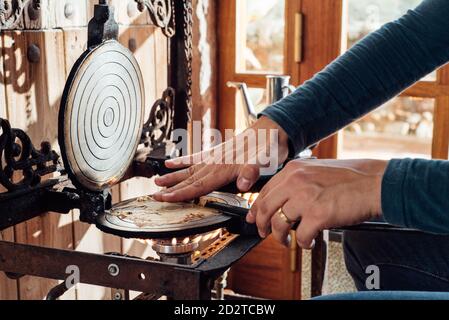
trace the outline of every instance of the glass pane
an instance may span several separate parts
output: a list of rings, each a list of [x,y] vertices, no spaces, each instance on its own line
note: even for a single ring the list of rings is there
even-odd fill
[[[413,9],[423,1],[421,0],[349,0],[348,14],[349,20],[347,40],[348,40],[348,48],[353,45],[371,32],[376,30],[386,23],[397,19],[406,13],[408,9]],[[436,81],[436,72],[432,72],[422,80],[426,81]]]
[[[404,97],[400,97],[392,100],[357,122],[347,127],[343,132],[343,136],[342,147],[339,153],[339,158],[353,159],[358,158],[389,159],[397,157],[400,158],[408,157],[417,158],[430,158],[431,154],[433,130],[434,99],[427,99]]]
[[[238,55],[240,61],[238,61],[239,71],[268,72],[282,73],[284,62],[284,37],[285,15],[285,0],[240,0],[239,26],[243,33],[237,36],[237,40],[240,41],[237,45],[241,49]]]

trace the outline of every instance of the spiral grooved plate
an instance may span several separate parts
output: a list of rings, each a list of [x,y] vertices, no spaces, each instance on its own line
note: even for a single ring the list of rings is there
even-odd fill
[[[110,40],[85,53],[76,63],[67,82],[60,111],[59,139],[65,166],[73,182],[90,190],[97,191],[103,190],[117,183],[123,176],[133,160],[140,138],[144,113],[144,87],[141,72],[137,62],[130,51],[123,47],[116,40]]]

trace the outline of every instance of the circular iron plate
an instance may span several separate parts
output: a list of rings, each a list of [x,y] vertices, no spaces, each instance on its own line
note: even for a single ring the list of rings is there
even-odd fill
[[[84,53],[76,63],[71,72],[65,88],[60,110],[59,127],[59,140],[65,167],[73,183],[77,186],[86,188],[93,191],[101,191],[116,184],[123,176],[132,162],[137,149],[143,124],[144,110],[144,87],[142,75],[137,62],[130,51],[122,46],[116,40],[110,40]]]
[[[194,205],[187,203],[179,203],[175,204],[159,203],[162,207],[163,205],[172,206],[188,206],[190,208],[198,208],[196,212],[206,213],[204,218],[200,218],[195,220],[170,223],[158,223],[150,224],[136,223],[136,220],[131,218],[133,214],[142,216],[142,209],[135,208],[138,197],[115,205],[112,209],[98,216],[97,221],[97,227],[102,231],[126,238],[149,239],[170,239],[174,237],[182,237],[194,235],[212,231],[225,226],[230,221],[230,217],[210,208],[205,208],[200,205]],[[248,207],[248,202],[242,198],[232,194],[217,192],[213,192],[207,196],[200,198],[200,204],[203,200],[220,202],[235,206]],[[155,214],[154,210],[149,210],[147,214]],[[161,218],[164,217],[164,212],[159,212]]]

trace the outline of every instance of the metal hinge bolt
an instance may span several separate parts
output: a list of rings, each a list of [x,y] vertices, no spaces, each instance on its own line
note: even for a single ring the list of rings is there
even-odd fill
[[[119,275],[120,271],[119,267],[117,266],[119,265],[114,264],[110,264],[108,267],[108,271],[111,276],[115,277]]]

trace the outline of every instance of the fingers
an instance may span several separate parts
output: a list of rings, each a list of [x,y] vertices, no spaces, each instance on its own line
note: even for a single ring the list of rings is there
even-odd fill
[[[222,156],[221,158],[222,153],[223,145],[216,146],[217,147],[190,155],[188,155],[165,161],[165,166],[170,169],[180,169],[195,165],[202,163],[211,164],[221,164]]]
[[[155,182],[158,186],[165,187],[170,187],[175,185],[187,179],[192,176],[202,168],[205,166],[203,165],[195,165],[188,168],[173,173],[158,177],[155,178]]]
[[[319,225],[312,220],[304,217],[298,227],[296,231],[296,235],[298,244],[301,248],[308,250],[314,249],[315,242],[315,238],[320,234],[318,233],[322,231]]]
[[[277,241],[286,246],[288,246],[288,236],[291,229],[294,223],[290,223],[285,220],[281,216],[278,211],[271,217],[271,226],[272,234]],[[289,199],[282,208],[282,211],[289,220],[295,222],[300,220],[300,215],[299,211],[293,201]]]
[[[164,199],[168,198],[163,196],[172,193],[177,190],[182,189],[188,186],[193,185],[200,191],[202,190],[200,183],[197,181],[199,181],[208,174],[209,171],[206,168],[198,166],[193,166],[186,169],[184,173],[184,179],[179,180],[180,182],[171,187],[156,193],[153,196],[155,200],[160,201],[170,201]],[[204,193],[208,193],[211,191],[204,191]],[[180,176],[176,176],[175,178],[180,178]],[[174,178],[169,178],[173,179],[174,182]],[[182,201],[184,200],[179,200]]]
[[[237,179],[237,185],[238,189],[242,192],[248,192],[250,189],[258,179],[260,175],[260,173],[259,166],[255,165],[245,165],[241,170]]]
[[[285,190],[285,186],[278,186],[278,188],[273,189],[269,192],[264,197],[260,197],[256,200],[251,209],[251,215],[255,216],[255,220],[259,231],[259,235],[264,239],[270,233],[271,225],[271,220],[273,216],[281,207],[285,204],[289,197],[288,192],[281,192],[278,190]],[[247,221],[251,223],[254,221]]]
[[[217,179],[217,176],[213,174],[207,174],[204,176],[198,175],[196,180],[190,183],[184,182],[172,188],[161,194],[161,201],[172,202],[179,202],[188,200],[202,196],[211,192],[215,190],[220,187],[223,183],[221,179]]]
[[[261,206],[257,204],[261,202],[273,188],[275,188],[281,184],[283,177],[283,173],[282,171],[270,179],[270,181],[264,186],[260,192],[256,201],[253,205],[254,210],[252,209],[250,210],[248,215],[247,216],[247,222],[250,223],[256,223],[256,218],[257,212],[256,208],[260,207]]]

